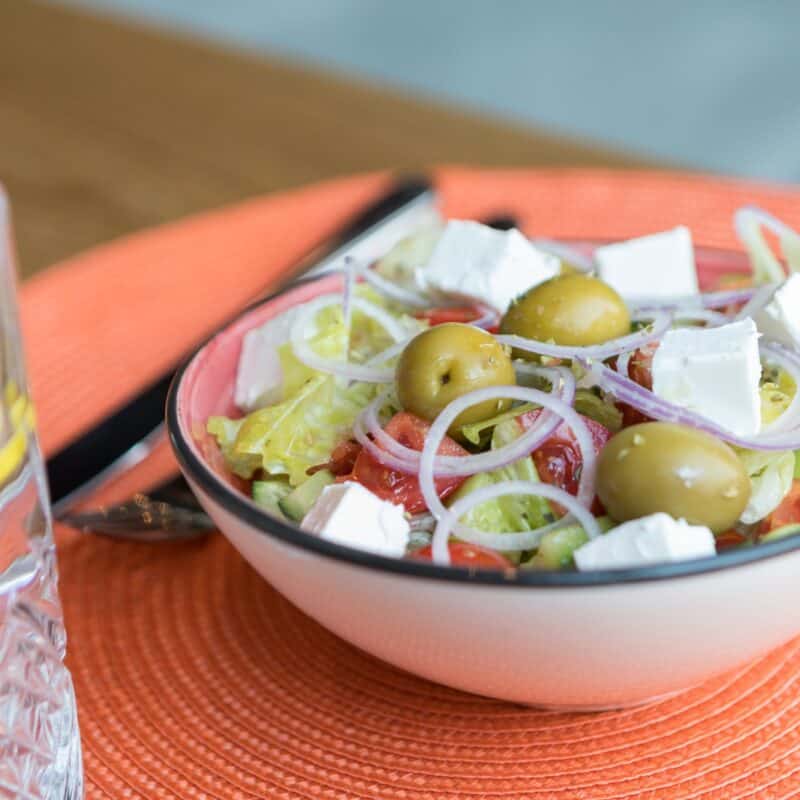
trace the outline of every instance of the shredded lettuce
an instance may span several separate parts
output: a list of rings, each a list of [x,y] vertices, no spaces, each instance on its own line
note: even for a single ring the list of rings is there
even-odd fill
[[[592,390],[586,389],[577,389],[574,405],[576,411],[604,426],[614,434],[622,429],[623,419],[622,413],[611,403],[606,401]]]
[[[800,479],[800,449],[794,452],[795,458],[794,479]]]
[[[245,418],[233,419],[221,416],[210,417],[207,423],[207,432],[215,437],[228,467],[234,473],[242,477],[250,478],[256,470],[260,468],[261,462],[259,456],[249,453],[239,453],[234,450],[234,444]]]
[[[506,495],[480,504],[474,507],[461,518],[462,523],[476,529],[491,532],[519,532],[536,529],[553,521],[554,517],[546,500],[535,496]],[[524,480],[538,482],[539,478],[533,460],[529,457],[523,457],[509,466],[487,473],[479,473],[468,478],[450,499],[450,504],[480,488],[509,480]],[[507,419],[494,426],[491,444],[493,450],[510,443],[522,433],[521,428],[514,419]]]
[[[258,468],[271,475],[286,475],[293,486],[301,485],[307,478],[307,468],[327,461],[336,445],[350,434],[356,416],[374,396],[375,386],[357,382],[348,388],[332,376],[316,374],[288,399],[278,404],[254,411],[238,421],[220,417],[212,417],[208,423],[208,431],[216,437],[228,465],[236,474],[250,479]]]
[[[539,407],[533,403],[524,403],[507,411],[481,421],[461,426],[460,434],[466,441],[479,446],[491,434],[493,429],[500,424],[510,420],[515,420],[518,416]]]
[[[268,393],[273,403],[253,411],[240,419],[211,417],[206,428],[216,439],[230,469],[240,477],[251,478],[259,469],[272,476],[287,476],[293,487],[306,481],[308,468],[326,462],[337,444],[350,435],[356,416],[373,398],[377,390],[373,384],[348,383],[333,376],[308,367],[297,359],[289,341],[275,348],[280,362],[281,384],[278,391]],[[333,306],[320,310],[314,320],[314,328],[307,340],[312,349],[321,356],[362,363],[391,345],[392,341],[380,324],[358,311],[354,312],[348,337],[341,307]],[[398,313],[397,318],[411,336],[423,329],[427,324]],[[370,288],[358,286],[359,295],[368,295],[371,302],[383,302],[380,298],[372,297]]]
[[[747,505],[740,518],[741,522],[748,524],[756,523],[764,518],[778,507],[791,488],[796,466],[795,454],[791,451],[780,451],[776,452],[747,450],[735,448],[750,478],[751,484],[751,495]]]

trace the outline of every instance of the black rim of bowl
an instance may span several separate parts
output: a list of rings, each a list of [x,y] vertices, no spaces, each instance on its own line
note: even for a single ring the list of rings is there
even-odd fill
[[[696,576],[749,565],[800,549],[800,534],[748,547],[736,548],[706,558],[627,569],[584,572],[570,571],[539,571],[514,567],[507,570],[436,565],[428,561],[385,557],[325,540],[302,531],[298,526],[281,521],[260,508],[249,498],[222,481],[197,454],[184,437],[179,423],[178,398],[183,378],[189,366],[203,349],[218,335],[258,308],[282,295],[319,278],[307,278],[295,282],[283,289],[253,303],[209,336],[178,368],[169,390],[166,409],[166,420],[170,441],[180,465],[189,479],[201,488],[215,503],[259,532],[296,548],[353,565],[390,573],[422,578],[487,585],[501,585],[521,587],[590,587],[658,581]],[[696,251],[715,252],[741,261],[742,254],[721,248],[697,247]]]

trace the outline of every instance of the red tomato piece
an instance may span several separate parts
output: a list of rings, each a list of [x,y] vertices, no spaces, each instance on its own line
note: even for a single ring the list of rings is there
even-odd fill
[[[456,566],[506,569],[512,567],[511,562],[498,552],[484,547],[463,542],[450,542],[448,545],[451,563]],[[432,557],[432,547],[428,545],[411,554],[412,559],[430,561]]]
[[[422,512],[427,509],[416,475],[408,475],[383,466],[363,449],[356,459],[350,479],[360,483],[381,498],[404,506],[406,511],[413,514]],[[402,411],[394,415],[385,428],[386,432],[402,445],[417,451],[422,451],[430,427],[429,423],[408,412]],[[445,498],[453,492],[465,481],[466,477],[438,478],[435,483],[439,498]],[[442,455],[461,456],[469,453],[449,437],[445,437],[437,452]]]
[[[654,342],[636,350],[629,360],[628,369],[628,377],[645,388],[652,390],[652,363],[655,352],[658,347],[658,343]],[[628,427],[632,425],[653,421],[647,416],[627,403],[617,403],[617,407],[623,414],[623,427]]]
[[[759,533],[763,535],[786,525],[800,523],[800,480],[795,479],[789,492],[778,507],[766,518],[759,524]]]
[[[563,421],[556,429],[550,438],[534,451],[532,455],[540,479],[544,482],[561,488],[576,496],[582,467],[582,459],[579,446],[571,428]],[[581,415],[590,433],[595,453],[599,453],[611,437],[611,432],[601,424],[587,417]],[[535,422],[541,412],[538,408],[518,416],[519,422],[525,430],[529,429]],[[595,498],[591,509],[593,514],[602,515],[604,510],[599,500]]]
[[[747,537],[737,531],[732,529],[724,532],[715,536],[715,542],[717,551],[720,552],[739,545],[747,541]]]
[[[353,470],[356,460],[362,449],[361,445],[352,440],[345,440],[337,445],[332,452],[328,462],[311,467],[307,470],[307,474],[311,475],[323,469],[327,469],[332,473],[337,476],[349,475]]]
[[[629,377],[635,382],[648,389],[652,390],[652,364],[655,353],[658,348],[658,342],[654,342],[636,350],[629,360],[628,371]]]

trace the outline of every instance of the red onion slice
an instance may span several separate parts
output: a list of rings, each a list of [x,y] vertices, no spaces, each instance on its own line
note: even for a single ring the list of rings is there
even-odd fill
[[[500,323],[500,315],[498,311],[488,306],[478,306],[481,315],[477,318],[467,323],[469,324],[484,329],[495,327]]]
[[[627,351],[619,356],[616,362],[615,368],[618,373],[626,377],[629,377],[629,366],[631,358],[636,351]]]
[[[658,397],[651,391],[598,362],[583,362],[589,373],[588,378],[593,381],[603,390],[610,393],[619,401],[629,404],[651,418],[662,421],[688,425],[712,434],[723,440],[739,447],[755,450],[783,450],[800,448],[800,430],[794,429],[787,432],[760,434],[754,437],[740,437],[719,426],[712,420],[683,407],[668,402]]]
[[[710,292],[694,295],[678,299],[671,299],[660,302],[657,298],[642,299],[638,301],[629,301],[629,305],[634,309],[640,310],[683,311],[687,312],[703,308],[716,309],[748,302],[757,291],[757,287],[746,287],[742,288]]]
[[[706,308],[716,309],[747,302],[753,297],[757,290],[757,287],[746,287],[744,288],[717,291],[705,293],[700,295],[701,305]]]
[[[357,269],[355,261],[351,256],[346,256],[344,260],[344,283],[342,301],[342,309],[344,325],[347,332],[347,351],[349,351],[350,333],[352,318],[353,301]]]
[[[461,477],[502,468],[529,454],[552,434],[560,422],[560,417],[547,411],[539,417],[534,426],[508,445],[489,452],[465,456],[435,456],[434,472],[437,477]],[[416,475],[420,472],[421,454],[417,451],[406,447],[391,437],[381,426],[378,415],[388,400],[389,392],[384,392],[364,409],[354,423],[353,436],[381,465],[406,474]],[[530,371],[540,375],[551,382],[553,395],[566,405],[571,407],[575,394],[575,379],[570,370],[562,367],[536,367],[532,365]],[[504,398],[505,387],[479,390],[490,393],[490,399]]]
[[[383,277],[372,268],[366,267],[359,272],[360,276],[376,291],[390,299],[413,308],[427,308],[431,306],[431,300],[423,294],[401,286]]]
[[[673,321],[670,311],[658,310],[653,312],[634,316],[652,320],[648,328],[598,345],[583,347],[558,345],[526,338],[515,335],[499,335],[495,337],[498,342],[523,351],[554,358],[589,360],[597,359],[602,360],[630,350],[635,350],[660,338],[668,329]]]
[[[556,526],[521,532],[485,532],[457,524],[457,520],[472,508],[482,503],[510,494],[520,494],[544,497],[561,505],[582,525],[590,540],[602,534],[592,514],[573,496],[564,490],[551,485],[521,480],[509,480],[491,486],[483,487],[456,501],[438,520],[432,539],[432,555],[434,563],[445,565],[450,564],[448,542],[450,534],[456,532],[459,538],[473,544],[501,551],[527,550],[537,546],[546,532]]]
[[[557,397],[536,389],[516,386],[502,386],[474,390],[452,401],[435,419],[428,433],[419,461],[419,484],[428,509],[437,519],[448,512],[437,495],[434,479],[436,453],[452,422],[461,412],[475,404],[499,398],[506,398],[536,403],[553,413],[540,417],[547,417],[513,442],[495,451],[461,458],[460,462],[464,464],[471,460],[471,471],[459,474],[472,474],[505,466],[527,455],[548,438],[563,419],[572,430],[578,444],[582,459],[582,467],[577,496],[578,502],[588,508],[594,498],[594,482],[596,459],[591,435],[581,416],[570,406]],[[483,456],[496,456],[490,467],[474,469],[474,464],[482,463]]]
[[[307,332],[314,329],[314,319],[317,313],[327,307],[342,304],[342,295],[337,293],[321,296],[301,306],[290,332],[290,341],[296,357],[307,366],[318,371],[330,373],[350,380],[374,383],[391,383],[394,379],[395,370],[391,368],[382,368],[326,358],[316,353],[305,340]],[[352,306],[380,324],[395,342],[408,340],[408,333],[389,313],[362,298],[352,296]]]
[[[726,324],[734,320],[723,313],[714,310],[710,308],[678,307],[671,310],[674,321],[694,322],[693,321],[705,322],[710,326],[716,326]],[[653,315],[661,309],[657,308],[643,308],[638,311],[639,314],[648,314]]]
[[[788,225],[768,212],[756,206],[743,206],[734,213],[734,225],[737,235],[747,250],[754,270],[754,283],[762,283],[768,281],[780,282],[786,278],[786,271],[765,240],[761,231],[762,226],[778,236],[785,259],[793,269],[797,269],[800,258],[800,235]]]

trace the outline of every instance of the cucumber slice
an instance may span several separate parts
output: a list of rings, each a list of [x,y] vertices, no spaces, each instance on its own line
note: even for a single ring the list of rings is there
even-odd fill
[[[573,554],[575,550],[587,542],[588,538],[582,526],[577,524],[572,524],[552,531],[544,535],[535,554],[524,566],[532,569],[547,570],[560,570],[569,568],[573,566]],[[607,532],[614,525],[608,517],[597,518],[598,525],[603,533]]]
[[[286,497],[292,490],[288,483],[284,481],[274,480],[268,480],[266,481],[253,481],[252,486],[252,497],[255,503],[271,513],[281,518],[285,517],[279,506],[280,501]]]
[[[278,505],[281,511],[290,519],[298,522],[302,520],[317,500],[324,488],[334,482],[335,478],[329,470],[321,470],[316,472],[303,483],[292,491],[285,497],[278,501]]]
[[[779,527],[760,537],[759,542],[765,542],[772,541],[784,538],[788,536],[800,534],[800,523],[789,523],[789,524]]]

